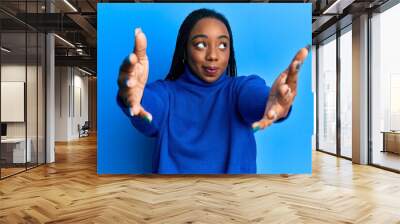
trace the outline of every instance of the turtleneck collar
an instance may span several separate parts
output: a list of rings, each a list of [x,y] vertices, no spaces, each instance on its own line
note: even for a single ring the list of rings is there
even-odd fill
[[[194,75],[189,67],[190,66],[185,65],[185,69],[182,75],[179,77],[177,81],[178,81],[194,85],[198,86],[207,87],[213,87],[221,85],[225,81],[227,80],[228,76],[226,70],[224,72],[217,80],[211,83],[209,83],[205,81],[200,78],[195,74]]]

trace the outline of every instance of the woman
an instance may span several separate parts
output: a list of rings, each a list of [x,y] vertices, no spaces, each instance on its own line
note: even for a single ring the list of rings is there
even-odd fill
[[[305,47],[299,51],[287,69],[279,75],[270,89],[266,84],[263,79],[255,75],[236,77],[236,64],[234,52],[232,32],[229,23],[223,15],[212,10],[202,9],[191,12],[185,19],[180,28],[171,67],[166,79],[147,84],[149,68],[149,61],[146,54],[147,41],[143,32],[139,29],[135,30],[135,50],[122,65],[118,81],[119,87],[118,101],[121,107],[130,118],[133,125],[144,134],[156,138],[156,149],[153,162],[153,172],[160,173],[256,173],[256,145],[253,131],[266,128],[274,122],[285,119],[289,112],[297,91],[297,73],[309,50]]]

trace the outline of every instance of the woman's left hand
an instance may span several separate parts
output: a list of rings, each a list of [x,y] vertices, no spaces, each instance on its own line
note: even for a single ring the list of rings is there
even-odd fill
[[[268,100],[264,114],[262,119],[256,122],[254,122],[252,126],[254,131],[256,131],[260,129],[264,129],[269,126],[278,119],[283,118],[287,116],[291,106],[297,93],[297,89],[298,73],[300,69],[303,62],[307,56],[310,50],[309,44],[308,46],[299,50],[295,56],[287,69],[279,75],[272,86],[270,91]]]

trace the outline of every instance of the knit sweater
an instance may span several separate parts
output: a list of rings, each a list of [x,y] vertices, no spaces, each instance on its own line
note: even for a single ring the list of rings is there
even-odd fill
[[[145,86],[141,103],[145,110],[152,114],[153,118],[151,124],[138,116],[130,116],[129,110],[117,96],[118,103],[133,125],[144,135],[155,138],[156,144],[153,159],[153,172],[167,174],[191,174],[256,173],[256,143],[251,124],[262,118],[268,98],[270,89],[262,78],[255,75],[235,77],[229,77],[225,72],[214,83],[207,83],[192,73],[187,66],[184,72],[176,81],[158,80]]]

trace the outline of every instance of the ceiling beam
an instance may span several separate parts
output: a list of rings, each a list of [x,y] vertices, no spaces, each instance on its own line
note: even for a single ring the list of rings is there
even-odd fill
[[[86,41],[92,46],[96,46],[97,30],[88,22],[86,18],[79,14],[68,14],[67,16],[83,29],[85,32],[90,38],[87,38]]]
[[[58,66],[74,66],[87,67],[93,71],[96,71],[97,65],[97,61],[95,57],[87,56],[55,56],[55,65]]]

